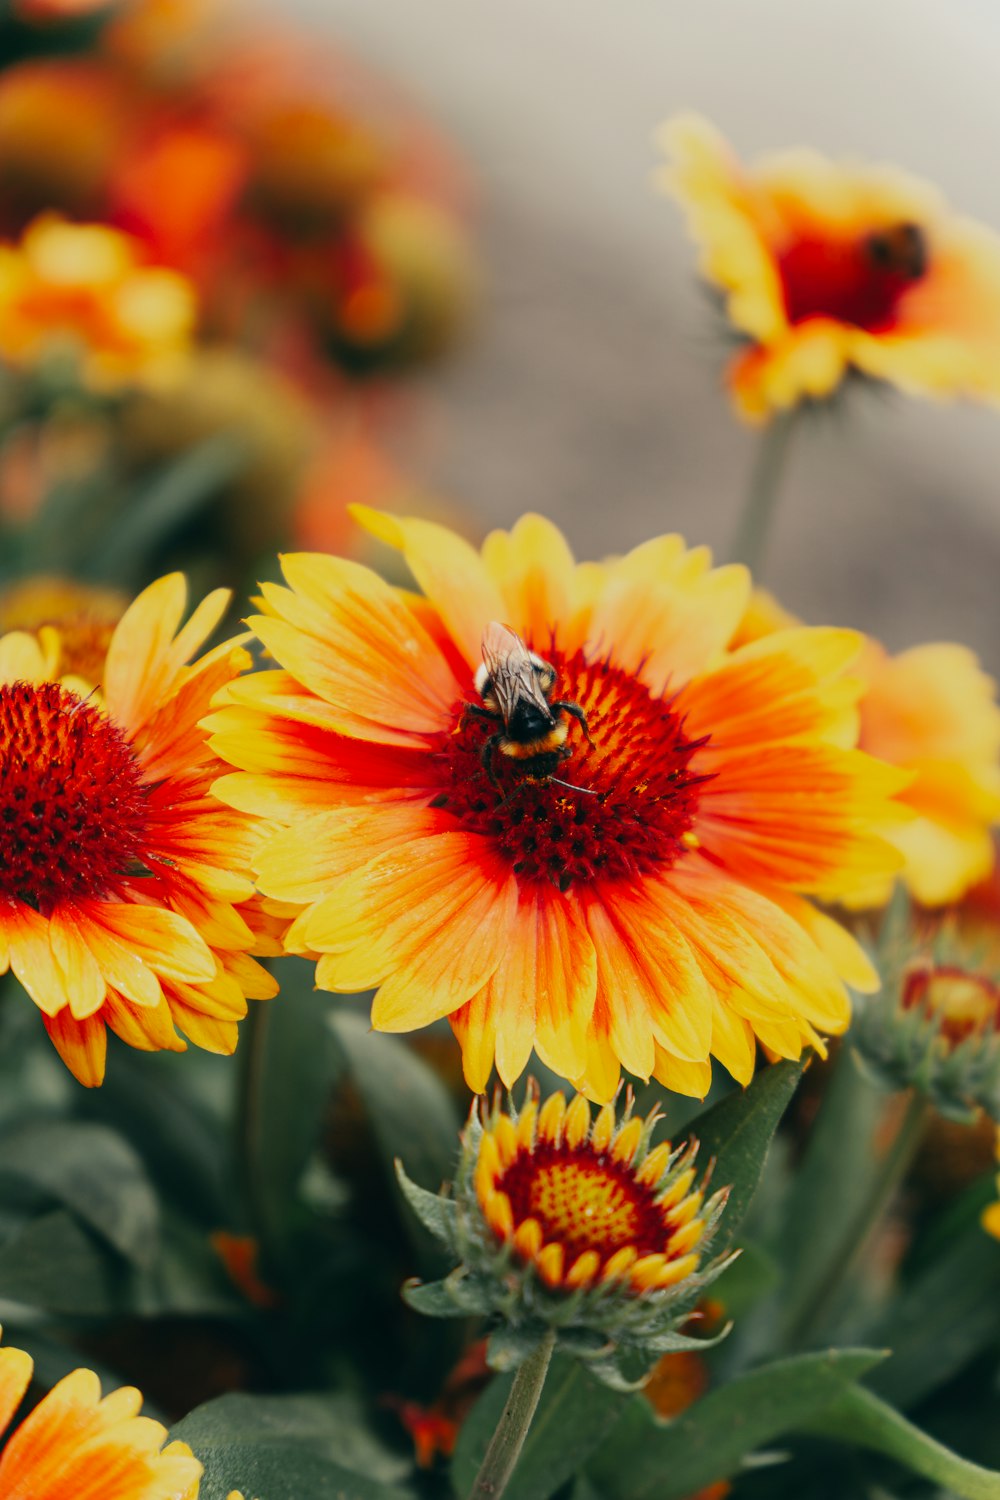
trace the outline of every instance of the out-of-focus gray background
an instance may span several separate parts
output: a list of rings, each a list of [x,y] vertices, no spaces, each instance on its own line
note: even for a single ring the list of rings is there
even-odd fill
[[[293,0],[296,11],[393,77],[450,132],[470,160],[480,188],[479,227],[488,294],[473,342],[430,381],[434,415],[423,461],[425,479],[490,525],[538,508],[562,523],[580,556],[619,550],[659,530],[676,529],[724,550],[750,466],[753,436],[736,424],[716,383],[723,352],[675,205],[652,191],[653,131],[663,117],[683,107],[705,112],[748,154],[805,142],[830,153],[888,160],[936,180],[956,206],[1000,228],[1000,9],[993,0]],[[855,395],[842,415],[812,423],[796,438],[767,579],[788,605],[814,622],[856,623],[896,646],[934,637],[966,640],[1000,668],[1000,412]]]

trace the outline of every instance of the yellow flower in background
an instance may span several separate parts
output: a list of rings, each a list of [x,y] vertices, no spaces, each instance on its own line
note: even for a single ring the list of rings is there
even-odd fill
[[[61,673],[93,682],[99,682],[114,631],[129,603],[127,596],[117,590],[83,583],[53,575],[32,575],[0,588],[0,636],[14,630],[40,635],[54,631]]]
[[[266,998],[276,991],[270,975],[247,954],[272,950],[248,873],[253,833],[251,821],[217,802],[210,788],[222,768],[198,726],[214,695],[250,662],[244,650],[230,640],[187,665],[220,621],[229,601],[225,590],[209,596],[181,629],[186,601],[185,580],[176,573],[153,584],[135,600],[113,632],[97,693],[90,682],[60,672],[58,632],[12,632],[0,638],[0,974],[11,968],[42,1013],[47,1030],[60,1055],[82,1084],[97,1085],[104,1075],[107,1026],[140,1050],[185,1050],[175,1025],[195,1044],[216,1052],[232,1053],[247,997]]]
[[[726,379],[740,414],[755,422],[807,400],[829,398],[851,370],[890,383],[913,395],[1000,399],[1000,237],[986,227],[952,213],[934,188],[893,168],[832,161],[808,149],[780,152],[746,168],[711,124],[693,115],[669,121],[662,134],[670,163],[661,180],[684,208],[692,236],[701,248],[701,273],[724,295],[728,319],[747,344],[730,362]]]
[[[14,1347],[0,1348],[0,1433],[7,1433],[0,1457],[0,1494],[34,1500],[166,1500],[197,1500],[202,1466],[184,1442],[166,1443],[167,1430],[159,1423],[141,1415],[142,1395],[136,1388],[123,1387],[102,1398],[98,1376],[85,1368],[77,1369],[56,1384],[15,1428],[7,1432],[32,1379],[33,1361],[28,1354]]]
[[[904,859],[900,876],[917,902],[934,907],[955,903],[992,871],[995,855],[991,830],[1000,820],[1000,712],[995,681],[982,670],[972,650],[954,643],[927,643],[893,655],[871,639],[852,670],[861,682],[859,743],[862,749],[908,773],[910,779],[895,801],[911,815],[885,824],[884,833]],[[798,622],[767,591],[755,589],[735,636],[742,643],[759,640]],[[892,876],[859,885],[839,898],[848,906],[862,908],[885,905],[892,892]]]
[[[190,284],[174,270],[142,264],[140,246],[132,238],[102,224],[71,224],[54,215],[44,215],[29,225],[19,244],[0,246],[0,359],[19,367],[65,352],[80,360],[87,377],[101,385],[170,374],[187,349],[195,326],[196,301]]]
[[[893,657],[873,641],[859,664],[866,686],[861,702],[861,744],[870,753],[912,772],[914,778],[898,799],[914,813],[912,820],[899,824],[889,835],[904,857],[903,879],[916,900],[931,907],[955,902],[992,871],[995,854],[991,828],[1000,821],[1000,712],[995,681],[982,670],[973,652],[957,644],[935,643],[916,646]],[[881,880],[855,898],[855,905],[881,905],[890,897],[891,882]]]
[[[599,1101],[613,1097],[622,1068],[693,1096],[708,1092],[712,1054],[744,1084],[754,1073],[756,1038],[785,1057],[848,1025],[845,983],[872,988],[876,977],[852,939],[801,894],[841,892],[893,870],[899,856],[870,829],[886,820],[900,775],[854,749],[856,685],[845,677],[862,643],[852,631],[793,629],[733,652],[727,645],[745,610],[750,578],[742,567],[711,568],[709,552],[661,536],[612,563],[576,565],[556,528],[534,516],[489,537],[480,553],[440,525],[358,511],[369,530],[400,549],[425,594],[420,598],[343,559],[301,553],[283,559],[288,587],[266,584],[254,629],[279,666],[233,684],[210,721],[213,747],[238,770],[215,787],[230,804],[277,825],[259,860],[259,890],[301,911],[286,939],[290,950],[319,956],[317,984],[344,993],[380,986],[371,1015],[376,1029],[408,1032],[447,1015],[460,1042],[468,1085],[481,1092],[494,1065],[508,1086],[522,1073],[532,1052]],[[533,681],[547,683],[559,777],[527,777],[515,757],[502,753],[476,684],[486,631]]]

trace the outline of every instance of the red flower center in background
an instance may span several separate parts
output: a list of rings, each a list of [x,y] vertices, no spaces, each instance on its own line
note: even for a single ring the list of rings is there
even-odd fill
[[[925,234],[916,224],[904,223],[856,239],[845,241],[803,235],[777,256],[788,320],[795,325],[813,317],[825,317],[873,332],[884,332],[896,322],[899,300],[910,287],[926,275],[928,268],[928,249]]]
[[[915,969],[904,978],[902,1001],[904,1008],[909,1009],[918,1006],[938,1021],[941,1035],[954,1046],[972,1036],[1000,1032],[1000,987],[987,976],[964,970],[956,966],[942,965],[933,968],[922,966]]]
[[[98,897],[111,893],[141,851],[147,808],[139,765],[125,735],[96,708],[56,683],[17,682],[0,686],[0,895],[25,901],[43,913],[62,897]]]
[[[603,1261],[627,1245],[635,1248],[639,1256],[664,1253],[670,1232],[651,1190],[636,1180],[635,1172],[585,1143],[575,1147],[539,1142],[533,1152],[521,1151],[497,1182],[497,1190],[509,1196],[515,1227],[529,1219],[538,1220],[544,1242],[556,1241],[564,1245],[568,1261],[589,1250],[597,1251]]]
[[[485,742],[500,726],[467,714],[464,703],[457,705],[455,730],[444,737],[432,763],[439,772],[441,791],[435,802],[454,814],[465,827],[496,840],[522,880],[549,880],[564,891],[577,881],[631,879],[655,869],[669,868],[685,851],[684,837],[694,823],[702,777],[689,768],[692,756],[705,740],[691,741],[685,735],[683,717],[673,709],[669,698],[655,696],[643,683],[608,660],[589,661],[580,649],[565,657],[555,646],[543,652],[558,674],[551,699],[577,702],[587,716],[592,747],[578,722],[568,717],[570,755],[555,772],[571,788],[550,780],[532,784],[525,776],[524,766],[496,751],[491,763],[498,786],[493,786],[480,758]]]

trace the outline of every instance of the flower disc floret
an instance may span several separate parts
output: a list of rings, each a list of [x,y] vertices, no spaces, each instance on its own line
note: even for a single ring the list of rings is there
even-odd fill
[[[550,1287],[591,1287],[601,1282],[619,1283],[636,1294],[675,1286],[699,1266],[698,1246],[706,1230],[703,1189],[693,1187],[696,1144],[675,1152],[668,1143],[649,1151],[648,1143],[655,1117],[645,1122],[628,1117],[616,1128],[614,1107],[605,1104],[592,1124],[588,1101],[579,1094],[567,1108],[562,1094],[552,1095],[541,1109],[533,1092],[515,1121],[497,1106],[484,1118],[474,1181],[482,1217],[501,1240]]]
[[[542,1101],[531,1079],[522,1109],[496,1101],[474,1108],[466,1129],[453,1200],[426,1194],[399,1174],[409,1200],[424,1222],[446,1242],[462,1263],[444,1282],[429,1286],[412,1285],[406,1294],[419,1310],[448,1317],[470,1312],[493,1315],[501,1324],[490,1343],[490,1359],[498,1365],[518,1361],[547,1328],[557,1329],[566,1350],[591,1362],[602,1378],[617,1382],[624,1350],[635,1350],[650,1363],[665,1350],[706,1347],[706,1341],[689,1339],[676,1331],[727,1260],[708,1258],[713,1233],[728,1196],[727,1187],[709,1197],[696,1172],[697,1141],[652,1144],[659,1115],[633,1116],[631,1096],[619,1123],[612,1104],[595,1112],[581,1094],[568,1103],[560,1092]]]
[[[60,897],[120,894],[121,882],[143,850],[147,807],[138,759],[121,730],[89,702],[57,683],[19,681],[0,686],[0,896],[16,897],[46,914]]]

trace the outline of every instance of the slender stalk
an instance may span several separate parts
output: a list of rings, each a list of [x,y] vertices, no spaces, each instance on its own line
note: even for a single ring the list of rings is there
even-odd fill
[[[259,1237],[267,1227],[263,1222],[265,1212],[260,1193],[260,1177],[257,1169],[261,1143],[262,1092],[269,1020],[269,1004],[251,1002],[247,1016],[241,1027],[240,1043],[237,1055],[241,1064],[238,1078],[236,1136],[237,1165],[242,1193],[249,1215],[253,1232]]]
[[[774,416],[764,430],[760,439],[743,508],[739,518],[730,553],[730,560],[745,563],[755,575],[760,575],[775,512],[777,499],[797,413],[797,407]]]
[[[469,1500],[499,1500],[517,1463],[537,1407],[555,1344],[556,1334],[550,1330],[534,1353],[527,1358],[517,1371],[507,1400],[469,1496]]]
[[[925,1097],[918,1090],[911,1090],[904,1114],[891,1145],[871,1178],[867,1190],[853,1214],[847,1215],[839,1239],[841,1254],[834,1260],[830,1274],[789,1332],[788,1343],[793,1347],[808,1343],[813,1333],[821,1330],[842,1288],[862,1260],[873,1233],[881,1220],[915,1155],[923,1135],[928,1117],[928,1107]]]

